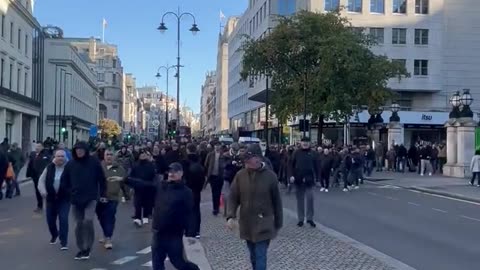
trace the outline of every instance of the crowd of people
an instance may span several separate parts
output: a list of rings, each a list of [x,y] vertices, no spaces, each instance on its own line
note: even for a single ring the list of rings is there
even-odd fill
[[[422,175],[435,173],[445,162],[445,146],[422,143],[413,146],[408,150],[402,145],[393,144],[388,151],[381,143],[374,145],[336,147],[329,145],[312,145],[307,137],[295,146],[270,145],[264,152],[259,144],[237,144],[224,145],[217,141],[194,141],[187,143],[178,143],[174,141],[149,141],[112,147],[103,142],[95,143],[77,142],[71,151],[61,144],[36,143],[27,158],[28,162],[26,176],[33,180],[36,196],[35,212],[45,214],[51,238],[49,244],[56,244],[59,240],[61,250],[68,250],[69,215],[71,210],[75,229],[75,235],[78,251],[75,260],[89,259],[94,241],[94,219],[97,218],[102,230],[101,244],[107,249],[112,249],[118,203],[133,201],[132,223],[139,228],[150,223],[153,230],[152,249],[153,269],[163,269],[166,255],[177,269],[199,269],[196,265],[185,259],[182,239],[185,235],[191,244],[201,236],[201,217],[200,204],[202,191],[210,184],[212,199],[212,215],[226,217],[228,229],[239,225],[240,237],[246,241],[253,269],[266,269],[266,257],[269,244],[282,226],[282,205],[279,187],[283,185],[288,194],[294,189],[297,202],[298,227],[303,227],[305,223],[314,228],[314,187],[325,193],[338,186],[345,193],[359,189],[365,177],[384,169],[402,172],[408,167],[410,171],[416,171]],[[15,143],[0,151],[0,175],[6,175],[10,168],[16,176],[25,162],[21,149]],[[6,198],[19,195],[20,191],[14,175],[7,183]],[[224,206],[221,214],[221,201]],[[241,218],[238,224],[237,213]]]

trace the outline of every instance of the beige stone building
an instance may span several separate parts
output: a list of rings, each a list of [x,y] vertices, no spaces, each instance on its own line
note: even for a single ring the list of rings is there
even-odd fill
[[[137,124],[137,99],[136,80],[132,73],[128,73],[123,75],[124,80],[123,81],[122,89],[123,97],[123,127],[124,133],[138,133]]]

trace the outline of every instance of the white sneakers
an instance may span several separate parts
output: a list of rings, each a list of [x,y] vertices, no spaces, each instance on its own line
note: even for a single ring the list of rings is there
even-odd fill
[[[324,192],[325,190],[326,189],[322,187],[321,189],[320,187],[320,192]]]
[[[142,220],[138,219],[134,219],[133,222],[136,226],[141,227],[142,225]]]
[[[330,191],[328,189],[324,189],[324,192],[328,193]]]
[[[349,192],[349,189],[347,188],[343,188],[343,192]]]
[[[143,218],[142,220],[143,224],[148,224],[149,223],[149,219],[147,218]]]

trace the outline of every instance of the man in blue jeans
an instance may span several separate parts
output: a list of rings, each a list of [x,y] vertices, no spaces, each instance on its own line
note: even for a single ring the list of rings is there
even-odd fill
[[[121,196],[122,185],[127,175],[125,169],[120,165],[114,162],[114,154],[112,150],[106,149],[104,155],[104,161],[101,163],[105,173],[107,183],[106,196],[107,201],[103,203],[98,203],[96,207],[96,212],[98,219],[103,231],[104,238],[101,238],[99,242],[103,244],[105,249],[113,249],[112,237],[115,227],[117,207]]]
[[[276,235],[283,223],[283,212],[281,198],[278,187],[278,181],[274,172],[267,168],[260,155],[248,149],[244,159],[245,168],[239,171],[236,175],[231,186],[227,207],[227,227],[233,229],[238,208],[240,207],[240,222],[239,226],[241,239],[246,240],[250,255],[250,258],[253,270],[267,270],[267,253],[270,242]]]

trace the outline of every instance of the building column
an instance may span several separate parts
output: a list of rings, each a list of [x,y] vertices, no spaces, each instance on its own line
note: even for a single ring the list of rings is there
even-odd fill
[[[476,124],[472,118],[467,118],[463,119],[459,119],[459,121],[457,124],[457,161],[454,172],[454,176],[459,177],[466,177],[471,176],[470,167],[470,163],[475,151],[475,130]]]
[[[454,121],[450,121],[445,124],[445,126],[447,130],[447,141],[446,148],[447,156],[447,161],[443,168],[443,174],[446,176],[453,176],[454,172],[454,167],[457,162],[457,129]]]
[[[22,145],[22,113],[13,111],[13,116],[12,134],[12,138],[11,143],[16,142],[20,145]]]
[[[6,136],[6,109],[4,108],[0,108],[0,140],[4,141],[3,140]]]
[[[389,150],[394,143],[398,145],[404,144],[404,136],[402,136],[402,132],[403,126],[398,122],[390,122],[388,126],[388,144],[387,146]]]

